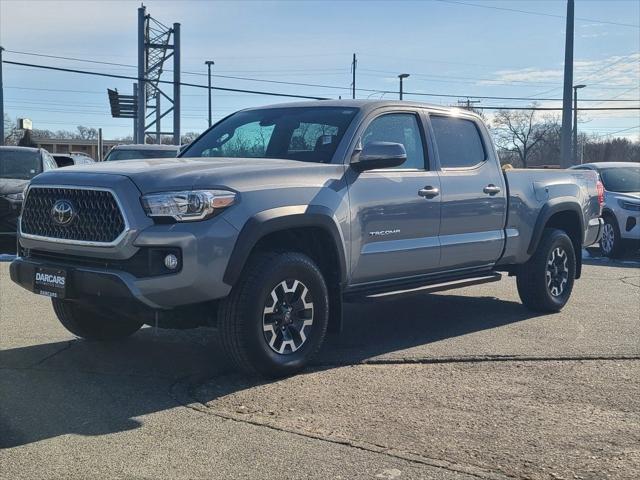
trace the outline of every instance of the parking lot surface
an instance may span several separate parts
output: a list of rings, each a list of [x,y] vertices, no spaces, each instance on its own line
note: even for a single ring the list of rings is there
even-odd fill
[[[347,305],[344,333],[330,338],[313,368],[295,377],[272,382],[246,377],[234,372],[218,352],[216,330],[163,331],[146,328],[126,341],[107,345],[76,340],[56,321],[48,299],[30,294],[9,282],[7,263],[0,263],[0,478],[287,478],[570,479],[640,479],[640,262],[637,257],[620,262],[589,259],[568,306],[558,315],[536,315],[520,306],[513,279],[436,294]]]

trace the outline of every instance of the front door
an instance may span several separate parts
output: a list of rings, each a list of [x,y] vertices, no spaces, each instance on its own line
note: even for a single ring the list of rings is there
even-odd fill
[[[437,115],[429,115],[440,167],[441,199],[442,204],[440,231],[441,259],[440,266],[442,270],[453,270],[488,266],[499,260],[504,246],[504,230],[506,211],[506,190],[502,173],[486,132],[472,117]]]
[[[423,116],[411,111],[394,111],[381,114],[371,119],[361,130],[361,142],[363,146],[372,141],[403,143],[408,157],[404,164],[394,168],[374,170],[357,173],[351,170],[349,193],[351,209],[352,247],[351,256],[351,284],[358,284],[411,276],[438,270],[440,251],[438,237],[440,218],[440,181],[437,172],[430,171],[424,133]]]

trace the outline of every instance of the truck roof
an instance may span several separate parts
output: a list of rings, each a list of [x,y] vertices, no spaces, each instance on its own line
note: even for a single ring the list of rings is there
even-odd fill
[[[575,166],[574,168],[583,167],[589,167],[597,169],[608,168],[612,167],[616,168],[625,167],[640,167],[640,162],[590,162],[592,163],[587,163]]]
[[[158,144],[120,144],[113,147],[112,149],[117,150],[124,149],[147,150],[170,150],[177,151],[180,147],[176,145]]]
[[[9,151],[22,151],[39,152],[39,148],[26,147],[18,146],[0,146],[0,150]]]
[[[269,108],[311,107],[344,107],[357,108],[363,110],[368,111],[383,107],[404,106],[422,108],[445,113],[460,113],[460,112],[478,117],[475,113],[465,109],[457,107],[451,107],[421,102],[398,100],[360,99],[341,99],[337,100],[316,100],[291,102],[248,108],[243,110],[255,110]]]

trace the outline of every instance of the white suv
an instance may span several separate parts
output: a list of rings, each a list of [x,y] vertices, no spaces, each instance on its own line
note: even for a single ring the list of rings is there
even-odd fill
[[[571,167],[575,169],[589,169],[597,171],[604,186],[605,192],[605,200],[603,210],[604,223],[600,247],[602,254],[609,257],[617,257],[623,254],[628,247],[638,248],[640,244],[640,163],[632,162],[597,162]]]

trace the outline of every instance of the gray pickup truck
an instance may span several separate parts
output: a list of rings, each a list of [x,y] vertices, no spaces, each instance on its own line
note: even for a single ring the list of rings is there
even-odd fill
[[[77,166],[44,173],[33,179],[27,192],[20,222],[18,257],[10,264],[11,279],[30,291],[51,297],[56,315],[69,332],[88,340],[115,340],[131,335],[145,324],[169,328],[218,325],[222,347],[240,369],[269,376],[289,375],[304,367],[323,342],[327,331],[342,329],[342,302],[358,298],[434,291],[499,280],[502,272],[516,276],[519,294],[526,307],[543,312],[559,311],[567,302],[581,270],[581,247],[598,241],[601,229],[602,190],[595,172],[574,170],[502,170],[488,131],[479,117],[466,111],[416,103],[389,101],[320,101],[242,110],[220,121],[194,141],[177,159],[136,160]]]

